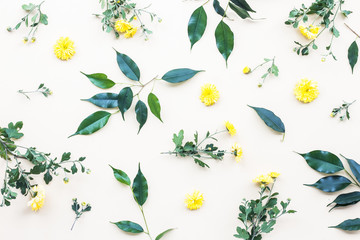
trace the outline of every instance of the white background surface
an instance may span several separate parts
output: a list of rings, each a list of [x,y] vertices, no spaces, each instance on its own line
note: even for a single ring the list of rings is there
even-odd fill
[[[322,176],[307,166],[304,160],[292,151],[307,152],[318,149],[339,153],[359,161],[360,154],[358,150],[360,110],[359,102],[351,107],[352,120],[344,122],[329,117],[332,108],[340,105],[342,100],[351,101],[359,98],[359,65],[352,76],[347,60],[347,48],[356,37],[343,25],[344,20],[360,33],[360,2],[350,0],[345,9],[356,11],[347,20],[340,16],[337,26],[342,36],[334,41],[334,52],[340,60],[336,62],[329,58],[324,64],[320,60],[330,39],[324,33],[317,45],[321,48],[306,57],[301,57],[292,52],[294,40],[305,42],[304,38],[294,29],[284,24],[290,10],[304,1],[270,0],[252,0],[248,2],[257,12],[256,17],[267,19],[260,21],[241,20],[231,13],[231,17],[237,20],[229,23],[235,35],[235,47],[226,70],[224,61],[216,48],[214,34],[215,28],[220,19],[209,2],[205,7],[208,15],[208,27],[203,37],[190,52],[190,44],[187,37],[187,23],[191,13],[204,1],[153,0],[151,10],[163,18],[163,22],[150,25],[154,33],[146,43],[138,33],[133,39],[115,39],[114,35],[102,32],[100,20],[91,15],[102,12],[97,1],[76,0],[46,1],[42,11],[49,16],[49,26],[40,26],[35,44],[23,44],[24,28],[10,34],[5,30],[8,25],[15,25],[24,14],[20,6],[27,1],[1,1],[0,28],[1,50],[1,92],[0,96],[1,126],[20,120],[24,122],[22,145],[35,146],[40,150],[60,155],[65,151],[71,151],[74,157],[87,156],[85,165],[93,170],[91,174],[70,176],[70,184],[64,185],[60,176],[46,186],[46,203],[39,212],[33,213],[27,205],[28,197],[19,196],[10,207],[0,209],[0,234],[2,238],[25,239],[147,239],[145,235],[131,236],[114,227],[109,221],[131,220],[143,224],[141,215],[128,189],[116,181],[108,164],[125,171],[133,180],[139,161],[149,184],[149,197],[144,207],[153,237],[167,228],[176,227],[176,231],[169,234],[165,239],[231,239],[240,222],[237,218],[239,212],[238,207],[242,199],[257,197],[257,187],[251,180],[258,175],[272,171],[282,173],[276,187],[281,199],[292,198],[290,208],[299,211],[294,215],[286,215],[279,220],[273,232],[264,236],[267,240],[292,239],[315,239],[319,240],[358,239],[359,235],[326,228],[347,219],[359,217],[359,205],[329,212],[327,206],[338,194],[325,194],[315,189],[303,186],[304,183],[314,183]],[[92,73],[103,72],[116,82],[128,82],[117,66],[113,48],[128,55],[139,65],[143,83],[174,68],[185,67],[207,70],[187,82],[175,87],[165,83],[158,83],[154,91],[161,101],[163,124],[151,115],[138,136],[134,110],[129,110],[124,124],[120,114],[113,116],[105,128],[92,136],[78,136],[68,139],[84,118],[100,109],[80,100],[104,91],[93,86],[80,72]],[[218,145],[228,150],[235,141],[244,148],[244,159],[238,164],[230,155],[221,162],[209,161],[210,169],[203,169],[194,164],[191,159],[182,159],[158,153],[173,149],[172,134],[184,128],[186,140],[191,140],[196,129],[201,134],[223,128],[225,119],[233,122],[239,133],[235,136],[221,135]],[[272,109],[284,121],[287,131],[285,141],[280,143],[281,136],[270,130],[246,104]],[[319,81],[320,96],[312,104],[303,104],[297,101],[292,93],[295,83],[305,77]],[[265,69],[246,76],[241,73],[245,65],[254,66],[275,54],[280,71],[279,78],[268,78],[261,90],[256,85]],[[62,62],[53,55],[52,47],[60,36],[69,36],[76,43],[76,55],[69,62]],[[221,93],[220,101],[211,107],[206,107],[199,101],[200,89],[204,83],[215,83]],[[71,233],[70,228],[75,216],[70,207],[73,196],[92,204],[94,210],[82,216]],[[185,209],[184,196],[196,189],[204,193],[205,203],[198,212]],[[33,95],[31,101],[16,92],[20,89],[29,90],[36,88],[41,83],[45,83],[55,94],[47,99],[40,95]],[[110,92],[121,91],[117,85]],[[4,160],[0,165],[2,171],[5,167]]]

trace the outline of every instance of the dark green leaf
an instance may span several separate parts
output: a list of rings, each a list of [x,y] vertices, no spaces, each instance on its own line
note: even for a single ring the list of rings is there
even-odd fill
[[[70,160],[71,154],[70,152],[65,152],[62,154],[61,161],[62,162]]]
[[[334,201],[327,205],[329,206],[334,203],[337,204],[332,208],[330,210],[330,211],[334,208],[346,206],[355,204],[360,201],[360,193],[359,191],[355,191],[355,192],[348,193],[339,195]]]
[[[52,181],[53,177],[51,175],[49,169],[44,175],[44,180],[46,184],[48,184]]]
[[[239,7],[247,11],[254,12],[254,13],[257,12],[253,10],[246,1],[247,0],[229,0],[233,3]]]
[[[198,73],[204,71],[202,70],[194,70],[187,68],[180,68],[178,69],[174,69],[167,72],[161,79],[170,83],[178,83],[183,82],[190,79]]]
[[[329,152],[320,150],[316,150],[311,152],[303,154],[298,154],[300,155],[304,158],[309,166],[315,170],[322,173],[330,174],[338,172],[344,169],[344,167],[340,159],[335,155]]]
[[[201,160],[197,158],[194,158],[194,162],[199,165],[199,166],[204,167],[210,168],[208,164],[207,164]]]
[[[115,93],[99,93],[101,94],[97,94],[92,97],[88,99],[83,99],[81,100],[90,102],[95,105],[102,108],[114,108],[118,107],[118,99],[119,95]]]
[[[343,9],[342,14],[346,17],[352,13],[352,11],[344,10]]]
[[[118,96],[118,100],[117,102],[118,106],[123,118],[124,121],[124,114],[131,106],[133,99],[133,93],[131,88],[129,87],[124,87],[120,92]]]
[[[226,15],[224,10],[221,6],[218,0],[214,0],[213,2],[213,6],[216,12],[217,13],[221,16],[223,17],[224,15],[226,18]]]
[[[138,204],[141,206],[145,203],[148,197],[148,186],[147,181],[146,179],[142,173],[140,167],[140,163],[139,166],[138,172],[135,178],[134,179],[132,187],[134,195],[134,197]]]
[[[144,232],[143,228],[138,224],[130,221],[120,221],[118,222],[112,224],[114,224],[120,229],[126,232],[133,233],[140,233]]]
[[[275,131],[282,133],[285,133],[285,127],[281,119],[277,116],[271,111],[264,108],[253,107],[253,106],[248,105],[248,106],[256,111],[259,116],[264,122],[267,126],[271,128]]]
[[[215,31],[216,44],[219,51],[224,58],[226,62],[226,66],[227,65],[227,61],[233,49],[234,45],[234,34],[226,23],[222,21],[220,21]]]
[[[4,128],[4,130],[8,138],[19,139],[24,135],[23,133],[19,133],[19,129],[20,131],[24,123],[20,122],[18,122],[14,125],[11,121],[8,125],[8,128]]]
[[[246,230],[239,227],[237,227],[237,234],[234,235],[234,237],[247,240],[251,237],[250,236],[248,232]]]
[[[113,87],[115,84],[116,83],[106,77],[108,76],[102,73],[89,74],[89,75],[82,72],[81,73],[83,74],[96,86],[103,89],[107,89]]]
[[[148,98],[148,103],[150,110],[154,115],[155,116],[162,122],[162,120],[160,114],[161,110],[161,106],[159,100],[155,94],[151,93],[149,93]]]
[[[346,159],[349,165],[352,172],[356,179],[360,182],[360,165],[355,161],[351,159],[346,158],[347,157],[341,156],[343,157]]]
[[[76,132],[70,136],[68,137],[71,137],[77,135],[88,135],[94,133],[105,126],[111,116],[111,113],[104,111],[98,111],[90,115],[85,119],[82,121],[78,128]]]
[[[230,1],[229,5],[232,10],[239,16],[243,19],[250,18],[251,18],[251,17],[248,12],[249,11],[247,11],[244,9],[240,7],[239,7],[231,2]]]
[[[358,53],[359,51],[358,46],[355,40],[350,46],[348,50],[348,57],[349,63],[352,69],[352,73],[353,72],[354,67],[356,64],[358,60]]]
[[[139,100],[136,105],[135,108],[136,118],[139,124],[140,124],[138,132],[139,133],[141,129],[146,122],[147,121],[148,113],[147,106],[140,100]]]
[[[112,168],[114,176],[118,181],[124,184],[129,186],[131,185],[131,181],[127,174],[126,173],[119,169],[114,168],[110,165],[108,165]]]
[[[349,219],[343,222],[336,226],[332,226],[328,228],[337,228],[348,231],[355,231],[360,230],[360,218],[355,218],[357,219]]]
[[[305,186],[309,186],[314,187],[325,192],[334,192],[339,191],[344,189],[351,184],[351,181],[345,177],[338,175],[332,175],[334,176],[330,176],[324,177],[317,181],[316,183],[312,184],[304,184]]]
[[[78,170],[75,164],[76,163],[74,163],[71,168],[71,170],[72,174],[78,173],[77,172]]]
[[[174,230],[172,227],[171,229],[167,229],[167,230],[159,234],[155,239],[156,240],[160,240],[164,235],[173,230]]]
[[[120,69],[123,73],[126,76],[130,79],[135,81],[139,81],[140,79],[140,71],[137,65],[131,58],[124,54],[120,53],[115,50],[117,55],[117,62]]]
[[[189,20],[188,25],[188,36],[191,43],[191,49],[195,43],[200,40],[203,35],[206,28],[207,22],[207,16],[203,6],[201,6],[195,10],[192,14]]]

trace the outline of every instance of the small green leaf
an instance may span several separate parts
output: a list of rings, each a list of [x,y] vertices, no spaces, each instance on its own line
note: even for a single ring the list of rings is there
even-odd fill
[[[138,133],[139,133],[142,127],[143,127],[147,120],[148,114],[147,105],[146,107],[145,103],[140,100],[139,100],[136,105],[135,108],[136,118],[139,124],[139,128]]]
[[[97,94],[92,97],[88,99],[82,99],[83,101],[87,101],[99,107],[104,108],[114,108],[118,107],[118,102],[119,94],[113,93],[99,93],[101,94]]]
[[[330,30],[335,37],[338,38],[340,35],[339,31],[334,27],[336,26],[334,26],[330,28]]]
[[[273,111],[267,110],[269,109],[255,107],[248,105],[250,108],[254,109],[259,116],[264,122],[267,126],[280,133],[285,133],[285,127],[281,119],[272,112]]]
[[[151,93],[149,93],[148,98],[148,103],[150,110],[153,114],[155,116],[162,122],[162,120],[160,114],[161,110],[161,106],[159,100],[155,94]]]
[[[184,131],[182,130],[180,130],[178,135],[174,134],[173,135],[173,142],[175,143],[176,147],[180,147],[182,146],[182,142],[184,138]]]
[[[234,35],[230,28],[226,23],[221,20],[217,27],[215,31],[216,44],[219,51],[225,60],[227,66],[227,61],[229,57],[233,50],[234,44]]]
[[[44,175],[44,180],[46,184],[49,184],[52,180],[53,179],[52,174],[51,176],[49,169]]]
[[[356,179],[360,182],[360,165],[355,161],[351,159],[346,158],[347,157],[341,156],[343,157],[346,159],[349,165],[352,172]]]
[[[314,187],[325,192],[334,192],[339,191],[344,189],[352,183],[350,180],[345,177],[338,175],[332,175],[334,176],[330,176],[324,177],[317,181],[316,183],[312,184],[304,184],[305,186],[309,186]]]
[[[213,2],[213,6],[216,13],[217,13],[221,16],[224,17],[222,16],[226,17],[225,11],[224,10],[221,6],[218,0],[214,0]]]
[[[114,82],[106,77],[108,76],[102,73],[88,74],[84,74],[86,73],[80,72],[84,75],[96,86],[103,89],[107,89],[113,87],[115,84],[115,82]]]
[[[117,100],[118,107],[122,115],[123,120],[125,120],[124,115],[124,114],[131,106],[133,99],[133,93],[131,88],[129,87],[124,87],[120,92],[118,96],[118,102]]]
[[[240,7],[239,7],[231,2],[229,2],[229,5],[232,10],[239,16],[243,19],[250,18],[251,18],[250,14],[244,9]]]
[[[349,219],[343,222],[336,226],[332,226],[328,228],[336,228],[348,231],[355,231],[360,230],[360,218],[355,218],[357,219]]]
[[[62,162],[70,160],[71,156],[71,153],[69,152],[64,152],[61,158],[61,162]]]
[[[189,20],[188,25],[188,35],[191,45],[191,49],[195,43],[200,40],[203,35],[206,28],[207,22],[207,16],[203,6],[201,6],[195,10],[192,14]]]
[[[247,0],[229,0],[233,3],[239,7],[247,11],[254,12],[254,13],[257,12],[253,10],[246,1]]]
[[[202,70],[194,70],[187,68],[181,68],[177,69],[174,69],[167,72],[161,79],[167,82],[172,83],[178,83],[186,81],[190,79],[198,73],[204,71]]]
[[[159,234],[155,239],[156,240],[160,240],[163,236],[169,232],[174,230],[175,229],[171,228],[169,229],[168,229],[165,231]]]
[[[102,128],[106,125],[108,121],[111,116],[111,113],[104,111],[97,111],[89,116],[81,122],[76,132],[70,136],[68,137],[71,137],[77,135],[89,135],[93,133],[94,133]]]
[[[140,233],[144,232],[143,228],[138,224],[130,221],[120,221],[118,222],[112,224],[114,224],[120,229],[126,232],[133,233]]]
[[[352,11],[344,10],[343,9],[342,14],[346,17],[352,13]]]
[[[329,206],[334,203],[335,203],[335,207],[334,205],[330,210],[330,211],[335,208],[340,207],[351,205],[358,203],[360,200],[360,193],[359,191],[355,191],[355,192],[348,193],[339,195],[334,201],[327,205]]]
[[[249,233],[246,230],[239,227],[237,227],[237,234],[233,235],[237,238],[244,239],[244,240],[248,240],[250,237]]]
[[[329,152],[320,150],[316,150],[311,152],[303,154],[298,153],[304,158],[309,166],[315,170],[322,173],[331,174],[338,172],[344,169],[344,167],[340,159],[335,155]]]
[[[41,13],[40,18],[40,20],[39,21],[45,25],[48,25],[48,18],[46,14]]]
[[[140,162],[139,164],[138,173],[134,179],[132,187],[134,195],[134,197],[137,203],[141,206],[145,203],[148,197],[148,188],[147,181],[145,177],[141,171],[140,166]]]
[[[117,55],[117,62],[120,69],[123,73],[126,76],[130,79],[135,81],[139,81],[140,79],[140,71],[137,65],[131,58],[124,54],[120,53],[115,50]]]
[[[76,163],[74,163],[71,168],[71,170],[72,174],[78,173],[77,172],[78,170],[75,164]]]
[[[121,170],[119,169],[114,168],[110,165],[108,165],[112,168],[114,176],[116,179],[117,180],[122,183],[129,186],[131,185],[131,181],[127,174]]]
[[[350,66],[351,66],[352,72],[353,73],[354,66],[355,66],[358,60],[358,53],[359,51],[358,46],[355,40],[350,46],[348,50],[348,58]]]

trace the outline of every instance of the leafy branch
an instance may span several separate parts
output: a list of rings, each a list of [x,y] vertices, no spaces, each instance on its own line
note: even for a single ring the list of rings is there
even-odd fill
[[[76,216],[71,228],[72,231],[74,227],[77,221],[82,215],[83,213],[91,211],[92,207],[89,203],[82,202],[81,205],[78,203],[77,198],[73,198],[72,200],[73,202],[72,206],[72,210],[75,212]]]
[[[245,67],[243,71],[245,75],[246,74],[249,74],[253,72],[264,65],[268,63],[271,63],[270,67],[267,69],[266,73],[261,76],[261,79],[258,84],[258,87],[262,87],[266,79],[269,75],[273,75],[277,77],[279,74],[279,70],[276,64],[275,63],[275,57],[271,58],[273,59],[265,58],[264,57],[264,62],[258,65],[253,69],[248,68],[250,67]]]
[[[30,100],[30,96],[29,98],[28,94],[35,93],[40,93],[46,97],[49,97],[47,96],[52,95],[52,91],[48,88],[42,83],[41,83],[37,89],[33,91],[27,91],[19,90],[18,92],[22,94],[28,99]]]
[[[348,103],[344,101],[343,100],[343,104],[340,107],[336,108],[333,109],[330,115],[331,117],[335,117],[337,115],[342,113],[344,109],[345,113],[340,116],[340,120],[342,121],[346,119],[350,119],[349,107],[355,102],[356,102],[356,100],[352,101],[354,102]]]

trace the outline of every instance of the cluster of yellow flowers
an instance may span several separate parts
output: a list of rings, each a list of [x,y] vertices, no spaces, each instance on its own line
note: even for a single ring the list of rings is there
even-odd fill
[[[192,195],[188,194],[186,196],[185,202],[186,204],[188,209],[192,210],[196,210],[200,208],[203,204],[204,200],[203,194],[200,194],[200,191],[194,191]]]
[[[280,174],[281,173],[273,172],[268,173],[270,174],[265,175],[261,175],[257,177],[252,181],[259,184],[260,184],[261,188],[263,188],[270,184],[274,182],[274,178],[275,180]]]
[[[320,26],[316,26],[310,25],[308,27],[301,25],[300,24],[299,29],[302,35],[304,35],[307,39],[312,40],[316,38],[318,34],[321,27]]]
[[[134,36],[135,35],[137,31],[137,27],[133,27],[131,23],[123,19],[116,21],[114,26],[116,31],[119,33],[124,33],[124,37],[126,38],[130,38]]]
[[[295,95],[298,100],[305,103],[309,103],[316,99],[318,97],[319,93],[318,86],[317,82],[310,80],[306,79],[301,79],[296,85],[296,86],[294,90]]]
[[[33,196],[31,200],[28,203],[29,206],[31,206],[32,210],[36,212],[37,211],[41,208],[43,207],[45,199],[45,192],[44,188],[40,185],[37,185],[32,188],[32,193],[31,195]]]

